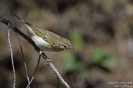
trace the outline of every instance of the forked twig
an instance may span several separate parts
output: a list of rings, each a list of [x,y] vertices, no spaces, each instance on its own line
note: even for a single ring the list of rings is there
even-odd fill
[[[57,69],[55,67],[53,63],[50,62],[52,61],[48,61],[50,60],[46,57],[45,56],[43,52],[42,54],[41,54],[43,58],[47,58],[44,60],[46,60],[48,64],[52,69],[54,72],[58,77],[61,81],[66,87],[66,88],[70,88],[70,87],[67,83],[62,77],[59,73]]]
[[[29,42],[35,49],[39,54],[40,52],[41,51],[31,39],[32,38],[30,38],[23,33],[19,30],[8,20],[4,19],[0,17],[0,21],[5,24],[8,25],[10,22],[10,27],[16,32]],[[61,81],[66,87],[66,88],[70,88],[70,87],[67,83],[66,81],[65,83],[65,81],[61,76],[58,71],[55,67],[54,65],[46,55],[42,52],[40,55],[46,60],[48,64],[52,69]]]
[[[29,87],[32,82],[34,78],[39,65],[41,56],[39,53],[39,56],[36,68],[35,69],[34,73],[31,79],[26,88],[30,88]]]

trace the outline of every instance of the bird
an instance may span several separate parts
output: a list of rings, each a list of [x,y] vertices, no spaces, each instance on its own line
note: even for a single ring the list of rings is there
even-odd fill
[[[27,28],[31,34],[31,38],[40,50],[42,51],[46,50],[47,51],[52,51],[56,52],[57,51],[72,50],[74,49],[72,43],[66,38],[60,36],[55,33],[54,33],[43,28],[37,27],[39,26],[34,26],[31,24],[22,19],[18,16],[15,14],[13,15],[18,18]]]

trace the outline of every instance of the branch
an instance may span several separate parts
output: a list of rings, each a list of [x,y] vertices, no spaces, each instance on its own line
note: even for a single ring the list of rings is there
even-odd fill
[[[39,55],[38,62],[37,61],[37,66],[36,67],[33,75],[26,88],[30,88],[29,87],[33,80],[37,71],[40,61],[41,55]]]
[[[10,23],[8,23],[8,41],[10,49],[11,57],[12,67],[14,75],[14,77],[13,88],[16,88],[16,75],[15,70],[13,57],[13,53],[11,44],[10,37]]]
[[[10,22],[10,27],[16,32],[29,42],[41,56],[45,59],[48,64],[52,69],[61,81],[66,87],[66,88],[70,88],[70,86],[66,83],[68,82],[65,82],[63,78],[61,76],[58,71],[55,67],[54,65],[50,60],[43,52],[41,54],[40,51],[41,51],[36,45],[34,42],[35,41],[30,40],[32,39],[30,38],[23,33],[18,29],[8,20],[4,19],[0,17],[0,21],[5,24],[8,25]]]
[[[22,58],[26,72],[26,76],[28,81],[28,85],[30,81],[29,79],[27,66],[24,58],[24,54],[22,48],[22,47],[18,33],[16,33],[17,35],[18,40],[20,48],[22,54]]]

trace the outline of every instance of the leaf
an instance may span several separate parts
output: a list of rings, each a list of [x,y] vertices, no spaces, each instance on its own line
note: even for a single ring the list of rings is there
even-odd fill
[[[115,58],[109,57],[105,59],[100,63],[100,66],[106,68],[110,69],[116,67],[117,63],[117,60]]]
[[[99,49],[96,49],[92,54],[91,56],[92,60],[91,58],[92,62],[96,63],[100,63],[102,59],[106,58],[106,54],[103,50]]]
[[[77,61],[76,58],[75,54],[72,53],[68,53],[64,55],[64,65],[66,70],[70,72],[76,72],[81,70],[83,66],[81,62]]]
[[[92,53],[91,58],[93,59],[91,59],[93,63],[95,63],[101,66],[101,67],[108,68],[108,69],[116,67],[117,63],[117,60],[114,58],[110,56],[102,50],[101,49],[97,49]]]

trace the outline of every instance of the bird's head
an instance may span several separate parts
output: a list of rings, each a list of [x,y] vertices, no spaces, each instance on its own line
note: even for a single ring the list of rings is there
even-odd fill
[[[60,48],[64,50],[68,50],[69,49],[73,50],[74,49],[72,45],[72,44],[68,39],[64,38],[61,37],[60,42]]]

